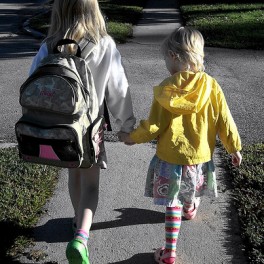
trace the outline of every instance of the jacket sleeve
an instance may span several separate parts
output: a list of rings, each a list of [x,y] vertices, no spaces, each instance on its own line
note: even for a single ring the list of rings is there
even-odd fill
[[[123,132],[127,132],[128,133],[132,131],[136,122],[136,120],[133,113],[133,109],[131,96],[126,74],[121,60],[121,56],[119,52],[116,47],[115,43],[113,41],[109,47],[109,53],[111,57],[110,60],[110,67],[108,83],[107,82],[106,97],[107,105],[112,115],[115,120],[119,130]]]
[[[30,75],[35,71],[39,64],[41,60],[47,56],[48,55],[48,51],[46,43],[43,43],[40,48],[38,52],[34,58],[32,62],[31,69],[30,67],[29,75]]]
[[[141,120],[139,126],[132,132],[130,134],[131,139],[135,142],[139,144],[140,143],[145,143],[157,138],[169,125],[171,121],[171,115],[172,115],[169,111],[164,108],[154,99],[153,103],[152,104],[149,116],[150,117],[146,120]]]
[[[219,137],[225,148],[229,154],[242,150],[240,137],[238,132],[237,127],[234,121],[228,106],[224,95],[221,89],[218,95],[219,110],[218,125],[218,133]]]

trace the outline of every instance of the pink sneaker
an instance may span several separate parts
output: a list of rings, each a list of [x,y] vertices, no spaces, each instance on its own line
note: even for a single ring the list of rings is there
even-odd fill
[[[176,257],[176,253],[175,251],[171,251],[167,252],[165,251],[165,247],[161,247],[156,250],[154,254],[155,261],[160,264],[175,264]]]
[[[194,204],[194,208],[192,210],[188,210],[188,211],[183,208],[183,215],[185,219],[190,220],[194,219],[197,213],[197,210],[200,203],[200,198],[196,198]]]

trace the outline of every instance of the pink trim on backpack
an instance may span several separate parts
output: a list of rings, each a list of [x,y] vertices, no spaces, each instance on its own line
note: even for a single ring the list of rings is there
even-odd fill
[[[41,158],[53,160],[60,160],[59,158],[54,151],[52,147],[53,146],[45,145],[40,145],[40,149],[39,156]]]

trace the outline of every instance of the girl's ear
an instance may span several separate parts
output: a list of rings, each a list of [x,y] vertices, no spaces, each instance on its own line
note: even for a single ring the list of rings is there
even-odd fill
[[[174,61],[177,57],[176,54],[171,50],[170,51],[169,49],[168,54]]]

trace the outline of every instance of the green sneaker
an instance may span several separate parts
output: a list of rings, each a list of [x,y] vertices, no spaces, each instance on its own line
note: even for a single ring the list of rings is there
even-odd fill
[[[68,243],[66,250],[66,256],[68,260],[69,264],[90,264],[89,261],[89,254],[88,249],[84,242],[80,239],[76,238],[74,239]]]

